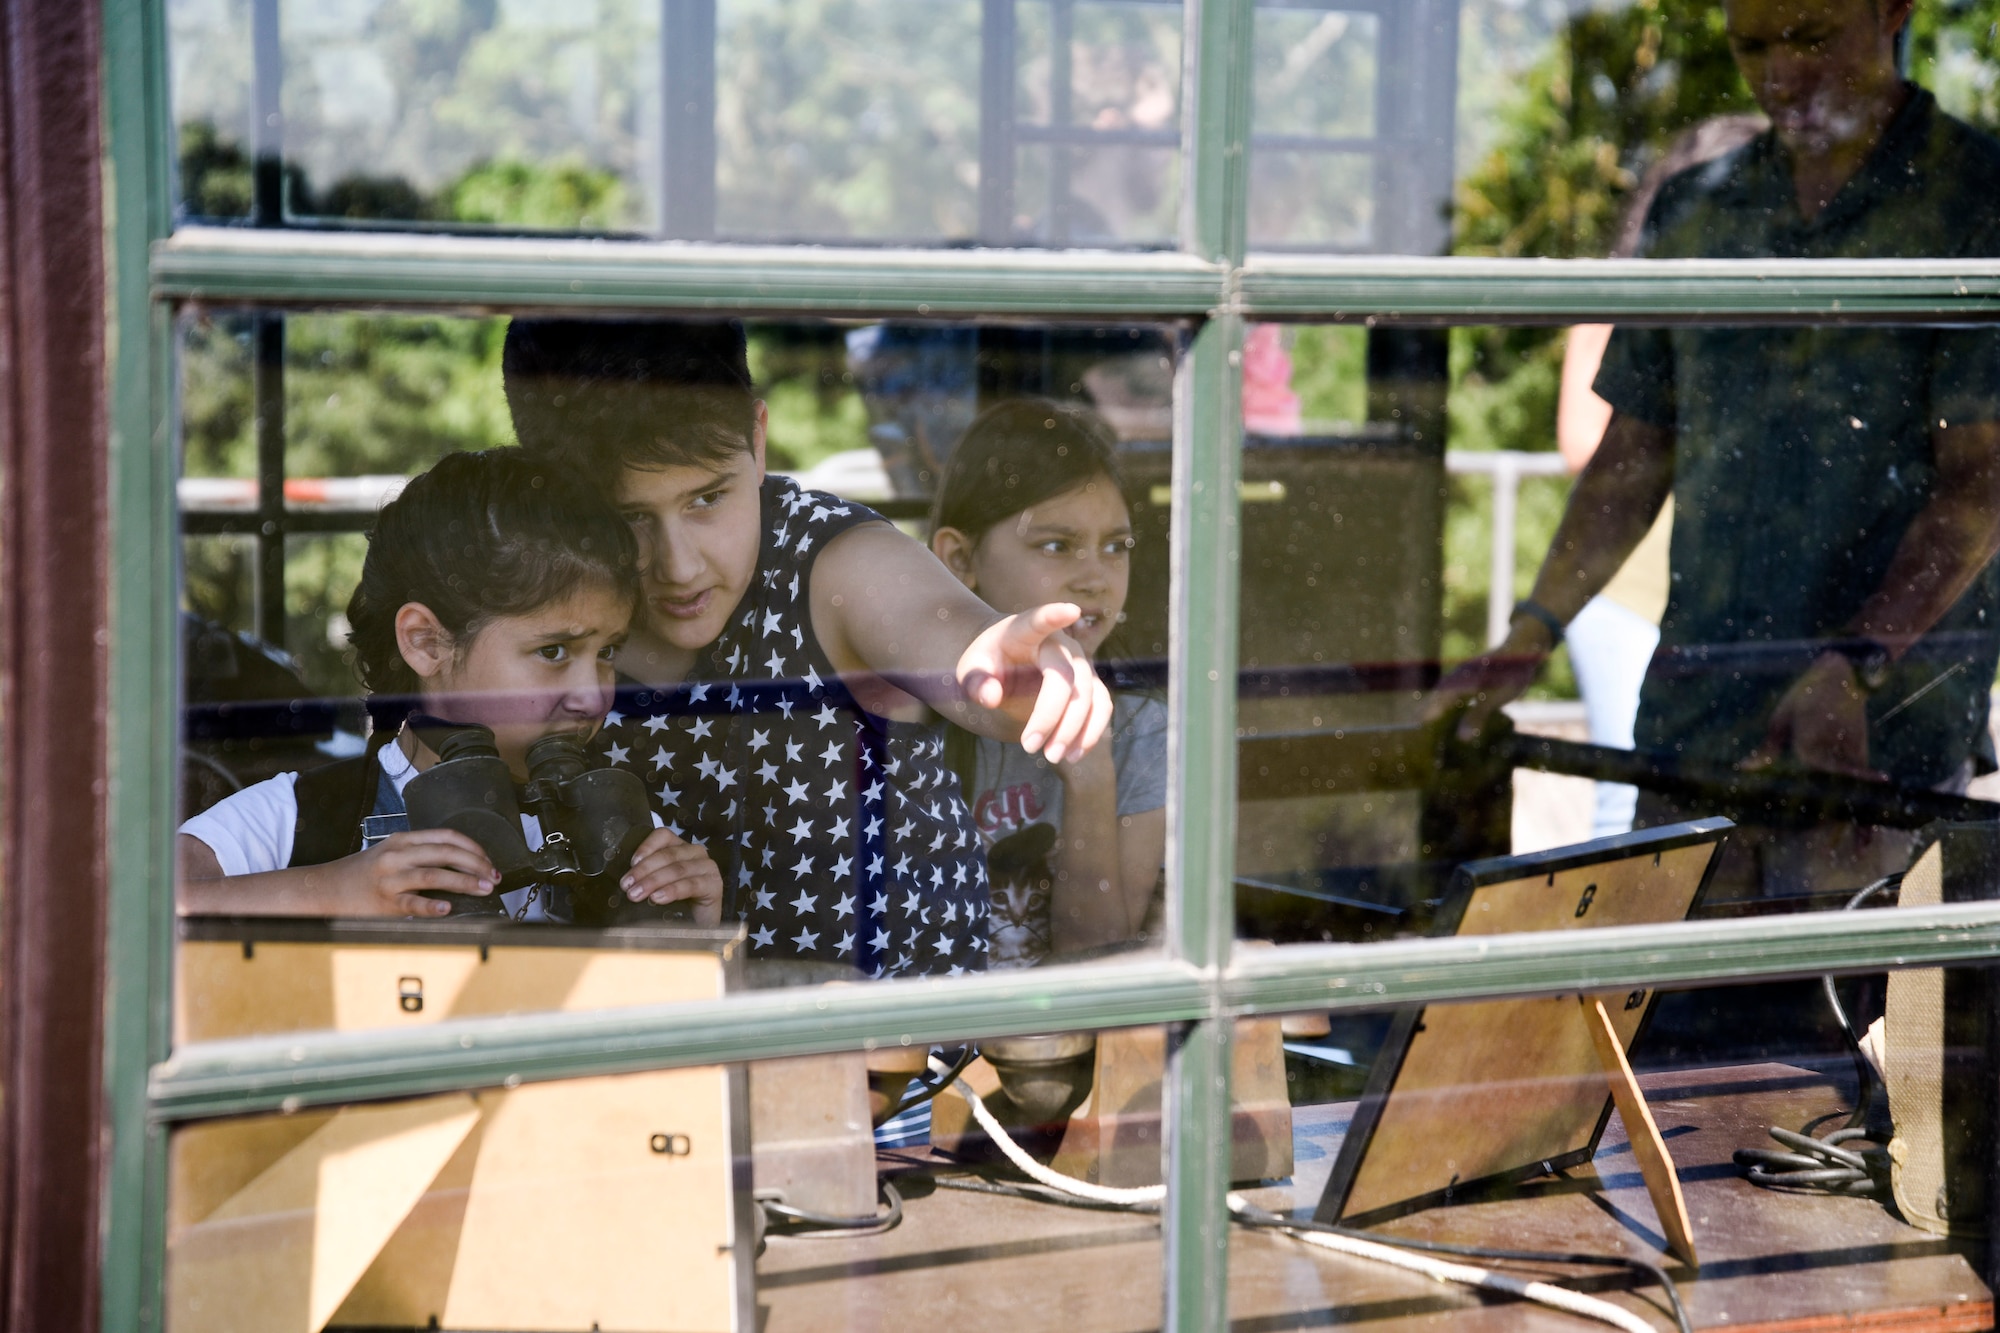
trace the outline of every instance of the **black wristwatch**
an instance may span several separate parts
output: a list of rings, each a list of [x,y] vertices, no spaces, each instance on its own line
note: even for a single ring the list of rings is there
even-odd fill
[[[1878,641],[1868,638],[1851,638],[1837,641],[1830,646],[1849,661],[1857,682],[1865,693],[1873,694],[1886,683],[1893,661],[1890,650]]]
[[[1512,619],[1518,619],[1525,616],[1543,624],[1551,635],[1551,648],[1562,643],[1566,627],[1563,621],[1551,611],[1534,600],[1530,598],[1517,601],[1513,608]]]

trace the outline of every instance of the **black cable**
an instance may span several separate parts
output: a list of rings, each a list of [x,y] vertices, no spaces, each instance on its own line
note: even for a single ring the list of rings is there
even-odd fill
[[[913,1093],[907,1090],[897,1105],[883,1120],[885,1124],[934,1099],[953,1083],[978,1056],[977,1046],[968,1045],[960,1049],[958,1056],[947,1064],[934,1054],[925,1071],[915,1076],[912,1081],[919,1084],[919,1090]]]
[[[889,1207],[886,1213],[863,1216],[844,1216],[820,1213],[795,1207],[775,1200],[757,1200],[758,1204],[772,1224],[772,1234],[793,1236],[836,1235],[854,1236],[879,1234],[894,1229],[903,1220],[903,1199],[891,1182],[885,1179],[879,1182],[879,1194]],[[780,1228],[779,1223],[790,1224]]]
[[[1855,1108],[1843,1130],[1854,1130],[1863,1124],[1878,1080],[1872,1062],[1868,1060],[1861,1047],[1860,1040],[1839,998],[1833,977],[1825,976],[1821,979],[1825,996],[1846,1042],[1856,1071],[1857,1093]],[[1854,911],[1871,898],[1892,888],[1900,889],[1904,874],[1896,873],[1874,881],[1855,893],[1843,907],[1843,911]]]

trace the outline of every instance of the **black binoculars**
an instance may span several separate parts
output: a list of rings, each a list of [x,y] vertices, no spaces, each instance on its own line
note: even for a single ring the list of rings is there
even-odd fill
[[[629,903],[618,884],[654,823],[644,788],[637,776],[617,768],[589,769],[581,742],[571,735],[549,735],[535,742],[527,752],[528,782],[518,790],[488,728],[456,725],[424,735],[440,762],[409,781],[403,794],[411,829],[447,828],[466,834],[482,847],[501,879],[490,897],[427,890],[425,895],[452,903],[452,915],[504,915],[500,893],[531,884],[564,887],[573,921],[583,925],[609,925],[621,920],[687,915],[688,904],[674,904],[668,909]],[[538,850],[529,850],[520,819],[524,811],[537,817],[544,840]]]

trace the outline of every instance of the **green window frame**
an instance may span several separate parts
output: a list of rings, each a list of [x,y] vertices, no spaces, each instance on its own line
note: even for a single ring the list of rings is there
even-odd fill
[[[1180,248],[1174,253],[821,249],[172,228],[164,0],[103,0],[113,349],[112,875],[104,1064],[111,1129],[102,1289],[106,1329],[155,1329],[162,1323],[167,1130],[188,1120],[539,1080],[811,1053],[882,1043],[1144,1024],[1171,1025],[1167,1106],[1166,1327],[1180,1333],[1226,1326],[1229,1047],[1234,1017],[1283,1011],[1785,977],[2000,958],[2000,904],[1591,931],[1587,937],[1509,937],[1232,951],[1239,354],[1249,319],[1563,324],[1592,320],[1802,322],[1828,318],[2000,320],[2000,262],[1662,262],[1334,258],[1245,254],[1253,0],[1187,0]],[[933,982],[759,994],[694,1005],[446,1023],[404,1033],[323,1034],[170,1047],[173,792],[178,713],[175,595],[173,310],[188,301],[279,306],[517,307],[933,316],[1186,318],[1197,330],[1176,378],[1169,828],[1170,939],[1166,957]]]

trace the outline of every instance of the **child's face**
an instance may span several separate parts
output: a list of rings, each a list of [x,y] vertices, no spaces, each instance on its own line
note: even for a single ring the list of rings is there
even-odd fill
[[[1115,627],[1123,611],[1129,587],[1132,534],[1128,507],[1109,477],[1099,477],[995,524],[959,561],[945,556],[955,573],[993,609],[1010,614],[1051,602],[1075,602],[1084,615],[1066,631],[1093,656]]]
[[[463,643],[445,644],[442,653],[405,647],[404,655],[420,677],[427,709],[455,723],[484,725],[494,732],[497,748],[517,774],[525,775],[525,754],[531,744],[545,735],[567,732],[586,737],[593,732],[611,706],[614,686],[614,652],[625,636],[632,611],[631,602],[606,585],[583,586],[565,598],[525,615],[494,619]]]
[[[754,578],[760,539],[760,487],[765,475],[761,407],[759,424],[750,449],[714,467],[625,468],[615,490],[616,503],[638,537],[642,591],[640,615],[649,633],[676,648],[693,653],[717,640]]]

